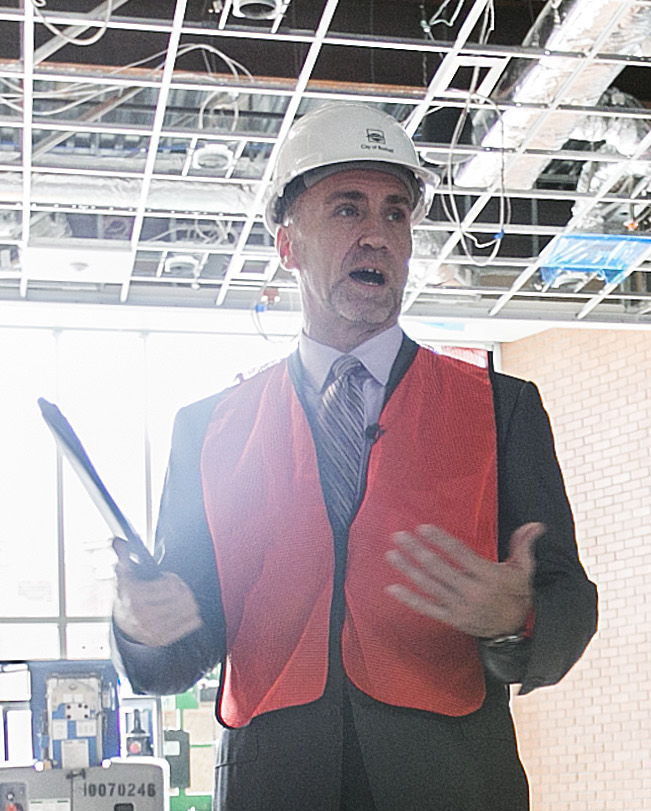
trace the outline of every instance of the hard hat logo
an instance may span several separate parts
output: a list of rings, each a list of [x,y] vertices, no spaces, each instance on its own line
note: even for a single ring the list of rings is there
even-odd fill
[[[360,145],[360,149],[363,150],[379,151],[385,153],[394,153],[395,151],[393,148],[388,146],[383,143],[379,143],[367,144],[363,143]]]
[[[378,129],[367,129],[367,140],[372,143],[377,144],[385,144],[386,140],[385,135],[383,131]]]
[[[284,222],[293,203],[305,189],[332,173],[352,168],[388,172],[400,177],[408,187],[413,202],[411,222],[418,223],[428,212],[439,177],[421,165],[412,140],[398,121],[379,109],[355,103],[338,103],[324,105],[308,113],[295,122],[286,139],[280,146],[265,203],[264,221],[268,231],[274,235],[278,226]]]

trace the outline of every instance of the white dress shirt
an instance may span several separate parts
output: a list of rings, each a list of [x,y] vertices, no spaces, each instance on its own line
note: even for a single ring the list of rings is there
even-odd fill
[[[364,380],[363,390],[366,426],[377,422],[383,403],[390,372],[402,342],[403,332],[397,324],[363,343],[350,352],[345,353],[309,338],[305,333],[301,333],[298,346],[299,356],[305,375],[305,395],[308,407],[314,413],[318,406],[329,372],[335,360],[342,355],[351,355],[358,359],[365,367],[371,376]]]
[[[390,372],[402,343],[403,333],[400,326],[396,325],[371,338],[348,353],[343,352],[314,340],[302,333],[299,339],[299,356],[304,372],[304,399],[310,418],[314,416],[319,406],[332,364],[342,355],[351,355],[361,362],[369,373],[363,383],[364,415],[366,427],[377,424],[383,404]],[[366,472],[371,448],[378,435],[368,435],[358,471],[357,482],[357,497],[361,498],[365,489]]]

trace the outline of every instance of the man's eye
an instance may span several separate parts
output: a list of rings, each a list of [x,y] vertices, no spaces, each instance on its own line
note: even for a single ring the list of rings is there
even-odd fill
[[[357,207],[348,204],[339,206],[335,210],[335,214],[339,216],[347,217],[351,217],[357,215]]]
[[[408,216],[406,211],[402,209],[397,209],[390,212],[387,218],[391,221],[398,222],[402,222],[406,220]]]

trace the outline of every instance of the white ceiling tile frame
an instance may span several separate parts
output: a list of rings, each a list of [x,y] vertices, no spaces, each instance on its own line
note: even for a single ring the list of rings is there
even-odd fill
[[[219,307],[224,303],[231,279],[241,270],[242,264],[241,256],[247,241],[260,210],[266,188],[270,180],[275,160],[279,147],[292,125],[304,91],[311,76],[323,44],[324,39],[338,5],[339,0],[327,0],[304,62],[296,82],[295,90],[290,99],[277,136],[277,140],[272,150],[263,174],[259,188],[252,206],[252,213],[245,222],[221,286],[216,302]]]
[[[227,22],[232,6],[232,0],[223,0],[223,4],[218,25],[219,30],[224,30],[226,26]]]
[[[632,6],[637,5],[637,0],[623,0],[620,10],[613,16],[603,28],[598,38],[588,52],[582,55],[575,68],[561,85],[556,94],[555,99],[541,108],[541,114],[527,133],[522,142],[514,151],[501,150],[504,157],[504,172],[526,152],[527,146],[551,114],[556,112],[565,91],[585,69],[591,66],[598,57],[598,48],[605,41],[620,19]],[[441,248],[435,262],[432,266],[432,273],[445,261],[452,250],[461,242],[463,235],[471,226],[489,201],[497,194],[501,184],[501,177],[497,176],[493,182],[477,199],[461,222],[461,226],[454,230]],[[521,284],[514,283],[490,311],[491,316],[496,315],[509,301],[514,290],[519,290],[531,277],[540,266],[541,257],[532,265],[530,271],[523,271]],[[408,313],[427,283],[426,277],[406,298],[403,307],[403,313]],[[591,194],[592,202],[586,201],[583,214],[599,203]],[[507,189],[507,196],[511,191]]]
[[[23,78],[23,125],[21,142],[22,146],[22,203],[20,249],[26,248],[29,241],[31,214],[31,182],[32,160],[32,128],[34,49],[34,8],[31,2],[24,2],[22,46]],[[20,281],[20,295],[24,298],[27,293],[27,276],[23,271]]]
[[[347,45],[355,47],[382,48],[423,52],[445,52],[453,50],[455,46],[449,42],[418,39],[396,39],[357,34],[344,35],[333,33],[325,35],[323,45]],[[224,29],[202,26],[182,25],[181,35],[238,38],[311,43],[315,35],[308,31],[272,32],[268,30],[250,27]],[[483,45],[468,42],[464,47],[463,52],[488,55],[537,59],[544,55],[581,60],[584,55],[576,52],[487,43]],[[155,33],[170,33],[173,27],[172,21],[111,16],[106,28],[141,31]],[[89,26],[88,18],[71,12],[46,10],[41,13],[45,19],[55,24]],[[617,63],[646,66],[651,62],[651,57],[610,54],[597,54],[597,62]],[[23,12],[17,9],[0,7],[0,21],[22,22]],[[634,4],[640,6],[651,5],[648,0],[631,0]],[[97,19],[93,23],[103,25],[105,21]]]
[[[327,3],[313,41],[296,84],[296,90],[290,102],[278,135],[278,140],[269,159],[253,208],[254,213],[244,226],[230,264],[227,270],[216,302],[218,306],[224,303],[231,279],[241,271],[242,265],[241,257],[256,216],[259,212],[266,187],[270,178],[277,149],[290,127],[301,100],[301,95],[306,86],[325,38],[330,21],[338,3],[334,1]],[[410,135],[414,133],[428,109],[432,98],[446,88],[459,67],[459,55],[473,29],[491,0],[476,0],[464,21],[452,47],[435,73],[422,101],[418,103],[410,115],[406,128]],[[330,17],[325,18],[331,6]]]
[[[426,43],[422,40],[385,42],[353,35],[349,36],[341,36],[334,34],[326,34],[321,45],[332,44],[377,48],[389,47],[395,49],[424,51],[429,50],[448,54],[452,49],[448,44],[439,45]],[[492,56],[503,55],[535,59],[541,55],[541,51],[516,47],[496,46],[478,46],[468,42],[462,53]],[[127,18],[117,18],[110,23],[110,27],[159,32],[173,30],[174,24],[167,21],[135,20]],[[580,195],[569,192],[564,195],[553,190],[535,190],[529,193],[522,190],[508,190],[511,197],[527,196],[539,199],[566,199],[594,201],[594,195]],[[593,60],[624,65],[637,65],[648,66],[650,62],[649,58],[601,54],[596,53]],[[89,26],[87,16],[51,13],[47,17],[58,25],[75,24]],[[335,92],[325,93],[305,89],[301,98],[338,98],[342,97],[360,99],[360,94],[347,95]],[[173,75],[170,88],[180,88],[209,90],[216,85],[197,82],[177,82]],[[290,41],[313,42],[313,36],[310,32],[303,34],[299,33],[280,34],[270,38],[278,42],[284,38]],[[264,39],[269,37],[269,32],[254,32],[249,31],[224,31],[223,36],[239,36],[254,39]],[[644,112],[632,111],[604,110],[601,115],[615,117],[648,118]],[[52,132],[64,132],[67,126],[76,131],[84,131],[84,121],[75,122],[53,122]],[[198,36],[215,36],[215,30],[190,25],[182,27],[182,33],[191,33]],[[173,130],[169,131],[161,130],[160,137],[170,137],[191,138],[196,131]],[[585,155],[573,154],[567,149],[548,156],[563,159],[585,160]],[[0,9],[0,19],[22,20],[22,14],[14,10]],[[606,194],[601,198],[601,202],[610,201],[623,204],[629,199],[621,195]],[[220,182],[212,177],[192,177],[181,178],[187,182],[206,183]],[[417,104],[419,100],[412,98],[404,98],[400,95],[392,97],[389,103]],[[289,95],[291,91],[275,88],[264,88],[261,93],[280,95]],[[473,223],[473,230],[489,233],[491,223]],[[52,79],[52,72],[38,69],[33,72],[32,81],[38,74],[39,78]],[[568,114],[580,112],[587,114],[600,111],[567,106]],[[93,77],[92,81],[97,84],[112,83],[115,77]],[[160,179],[169,180],[175,176],[155,173],[152,169],[150,181]],[[204,133],[206,138],[212,140],[236,140],[218,134]],[[47,122],[29,121],[31,128],[48,129]],[[615,162],[612,156],[595,155],[593,160],[608,162]],[[140,86],[159,87],[160,81],[144,80]],[[102,129],[102,125],[98,125],[96,132],[113,130],[116,134],[121,132],[119,126]],[[368,94],[365,99],[369,101],[384,101],[386,97]],[[148,128],[142,133],[136,128],[128,128],[127,134],[135,135],[148,134]],[[540,154],[525,143],[521,146],[523,153]],[[62,80],[79,82],[82,74],[75,73]],[[122,79],[122,85],[134,86],[134,81],[131,77]],[[2,70],[2,74],[16,77],[16,70]],[[471,195],[476,190],[465,188],[456,192]],[[510,260],[498,257],[496,264],[508,265]],[[532,226],[519,233],[535,233],[537,228]],[[147,216],[165,216],[165,213],[147,212]],[[7,171],[17,171],[17,166],[2,166]],[[67,172],[58,167],[54,170],[63,175],[74,172]],[[571,54],[579,61],[586,59],[580,54]],[[244,143],[251,136],[240,136],[240,144]],[[16,126],[16,119],[9,120],[8,126]],[[448,257],[449,262],[459,262],[456,257]],[[476,295],[485,293],[483,288],[479,291],[471,291]],[[445,224],[436,224],[437,229],[442,231]],[[37,172],[47,171],[47,167],[38,167]],[[649,0],[644,1],[635,5],[649,5]],[[93,131],[92,122],[88,122],[88,131]],[[556,112],[564,109],[563,105],[558,105]],[[277,139],[270,137],[268,142],[272,143]],[[620,298],[620,296],[611,296],[607,294],[609,298]],[[647,266],[643,266],[639,269],[648,270]],[[248,251],[244,251],[243,255],[248,257]],[[521,259],[512,264],[514,268]],[[22,122],[18,121],[17,127],[21,126]],[[135,178],[142,175],[134,173]],[[559,290],[554,293],[560,297]],[[533,294],[526,291],[528,296]],[[255,140],[262,140],[256,136]]]
[[[596,205],[609,199],[607,193],[610,189],[625,172],[628,165],[635,160],[637,155],[643,152],[651,147],[651,130],[638,146],[633,156],[627,160],[614,165],[606,179],[599,190],[585,195],[582,205],[578,208],[569,221],[563,228],[562,235],[570,233],[586,213]],[[513,283],[509,290],[502,294],[488,314],[493,317],[501,311],[515,294],[520,292],[522,288],[544,263],[548,255],[553,248],[555,240],[551,240],[532,264],[527,267]],[[585,308],[576,315],[577,319],[581,320],[618,285],[606,284],[603,290],[594,297],[594,302],[589,309]],[[630,268],[628,275],[637,269],[645,268]],[[645,262],[646,256],[640,261]]]
[[[623,0],[619,10],[602,30],[596,41],[585,55],[585,62],[570,74],[557,92],[557,98],[561,97],[567,87],[571,85],[579,74],[593,63],[598,51],[599,46],[605,41],[617,24],[630,8],[641,4],[636,0]],[[543,263],[553,244],[553,240],[543,251],[536,261],[532,264],[499,300],[490,312],[491,316],[497,315],[501,309],[507,305],[512,295],[512,291],[519,289],[528,281]],[[569,233],[580,220],[585,215],[601,201],[599,194],[591,194],[589,200],[585,200],[578,211],[574,213],[566,227],[564,232]],[[518,154],[522,154],[522,148],[538,131],[549,115],[559,106],[553,102],[549,106],[549,111],[544,113],[534,124],[529,132],[524,144],[518,149]],[[613,174],[613,181],[603,185],[602,190],[604,194],[611,188],[615,181],[624,173],[623,169]],[[638,147],[635,154],[643,154]],[[626,161],[626,166],[630,165],[630,161]]]
[[[134,264],[146,211],[146,206],[158,151],[172,78],[181,36],[181,29],[188,0],[176,0],[173,28],[169,38],[150,138],[142,181],[140,197],[133,222],[131,239],[132,265]],[[121,302],[126,301],[129,289],[128,279],[122,286],[120,297]]]
[[[427,88],[423,97],[411,113],[405,127],[408,133],[413,136],[430,108],[433,98],[439,95],[448,89],[450,82],[458,70],[464,63],[461,53],[476,25],[490,4],[492,0],[475,0],[461,27],[451,50],[447,52],[442,62],[435,72]]]

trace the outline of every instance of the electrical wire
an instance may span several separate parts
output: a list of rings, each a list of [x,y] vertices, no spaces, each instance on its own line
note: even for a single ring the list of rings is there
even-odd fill
[[[58,115],[76,107],[105,95],[111,92],[111,88],[105,88],[99,91],[89,92],[81,95],[75,100],[62,106],[48,110],[40,110],[38,115],[45,117]],[[124,88],[117,88],[120,92],[111,98],[118,98],[124,92]]]
[[[421,25],[426,37],[433,40],[432,28],[437,25],[441,24],[450,28],[454,27],[465,1],[466,0],[458,0],[457,5],[448,20],[444,15],[446,9],[453,0],[445,0],[439,7],[436,13],[428,20],[422,19]]]
[[[465,102],[451,136],[446,167],[446,183],[442,185],[440,198],[444,214],[456,228],[459,234],[461,247],[468,260],[475,266],[484,267],[490,264],[498,253],[505,230],[511,218],[511,202],[506,195],[505,172],[505,156],[503,151],[500,156],[499,213],[498,231],[492,239],[481,241],[463,225],[453,190],[453,161],[455,149],[459,142],[465,124],[469,116],[471,100],[477,99],[492,106],[497,115],[504,142],[504,125],[502,113],[498,106],[493,100],[478,93],[476,89],[480,78],[479,66],[474,66]],[[480,45],[486,44],[495,27],[494,3],[490,1],[483,14],[478,41]],[[433,25],[439,22],[454,24],[463,4],[463,0],[457,5],[449,21],[445,22],[441,15],[452,0],[446,0],[427,24]],[[474,255],[469,243],[477,250],[492,249],[490,255],[479,258]],[[440,105],[429,110],[427,115],[438,110]]]
[[[53,98],[73,98],[72,102],[59,107],[48,110],[39,110],[38,115],[45,116],[55,115],[98,97],[117,90],[121,94],[125,89],[115,86],[109,86],[98,89],[93,85],[86,83],[74,83],[64,88],[40,91],[34,91],[33,95],[35,99],[45,100]],[[22,113],[22,105],[13,101],[19,102],[23,99],[22,89],[19,85],[6,78],[0,78],[2,82],[9,86],[13,93],[6,93],[0,97],[0,101],[18,112]]]
[[[506,228],[511,218],[511,204],[509,198],[505,196],[503,162],[504,158],[502,154],[502,166],[500,170],[500,188],[498,197],[499,203],[499,220],[498,229],[494,237],[488,240],[481,241],[469,230],[463,225],[452,190],[448,187],[446,191],[448,199],[441,197],[442,204],[447,217],[456,227],[460,236],[460,244],[465,255],[472,264],[479,267],[487,267],[497,255]],[[492,248],[490,255],[479,260],[468,246],[469,241],[477,250]]]
[[[65,88],[38,91],[34,90],[33,97],[40,100],[73,98],[72,102],[56,108],[38,111],[38,116],[47,116],[59,114],[100,96],[117,91],[122,95],[124,88],[117,86],[106,86],[99,89],[94,85],[87,83],[81,82],[79,83],[67,84]],[[0,80],[15,92],[0,95],[0,102],[21,113],[23,109],[21,104],[13,104],[13,100],[21,101],[23,97],[22,87],[18,84],[5,77],[0,77]]]
[[[82,39],[68,36],[45,18],[41,10],[47,6],[47,0],[31,0],[35,13],[39,20],[53,35],[69,44],[76,46],[87,46],[92,45],[99,41],[104,35],[108,29],[108,23],[112,14],[113,0],[107,0],[107,3],[104,20],[98,23],[92,23],[88,27],[98,27],[97,31],[89,37]]]
[[[62,96],[60,97],[74,96],[78,88],[79,89],[91,88],[95,86],[87,82],[76,82],[72,83],[66,83],[63,88],[43,91],[34,91],[34,96],[39,97]],[[0,80],[11,88],[14,92],[14,98],[22,98],[22,86],[19,82],[15,82],[7,77],[0,77]],[[116,70],[122,70],[125,68],[120,68]],[[110,72],[115,74],[115,71]]]
[[[184,233],[187,235],[187,239],[192,240],[193,236],[197,237],[196,242],[205,244],[209,243],[220,244],[229,239],[229,231],[219,219],[214,220],[212,231],[205,232],[199,221],[196,217],[193,223],[179,224],[143,241],[145,242],[158,241],[164,237],[173,234]]]
[[[37,116],[55,116],[112,92],[116,99],[124,92],[124,88],[117,85],[107,85],[98,89],[96,85],[80,82],[61,88],[34,92],[33,97],[40,100],[56,98],[68,98],[72,99],[69,103],[47,110],[39,110]],[[240,79],[243,73],[249,81],[254,81],[253,75],[244,65],[213,46],[203,43],[187,43],[178,49],[177,58],[193,51],[200,50],[221,58],[235,79]],[[0,77],[1,81],[14,92],[0,95],[0,103],[19,113],[23,112],[21,101],[23,96],[22,87],[8,78]],[[161,51],[109,71],[108,76],[117,76],[126,70],[140,66],[166,55],[166,50]],[[205,110],[214,99],[228,91],[223,88],[218,91],[212,91],[201,106],[199,114],[199,127],[204,128]],[[230,101],[233,109],[233,121],[230,128],[232,132],[237,126],[239,110],[237,98]],[[159,69],[165,64],[163,60],[152,69]],[[32,0],[32,2],[42,2],[42,0]],[[212,77],[214,71],[208,71]],[[217,105],[212,109],[218,109]]]
[[[23,110],[22,106],[14,103],[6,98],[0,95],[0,103],[21,114],[22,114]]]
[[[254,79],[253,75],[243,64],[229,56],[222,51],[213,46],[206,43],[187,43],[178,49],[178,56],[188,53],[195,50],[201,49],[218,57],[224,61],[235,76],[239,79],[238,71],[244,73],[250,80]]]
[[[264,302],[260,301],[251,307],[251,315],[253,323],[258,334],[267,342],[273,344],[290,344],[295,342],[298,338],[300,334],[300,329],[293,335],[273,337],[266,332],[262,323],[261,317],[261,313],[267,311],[267,306]]]
[[[195,232],[202,238],[205,243],[215,242],[217,245],[229,240],[229,230],[221,220],[216,219],[211,223],[212,227],[212,230],[204,231],[200,224],[200,220],[196,218],[194,225]]]
[[[451,138],[451,143],[448,155],[446,183],[442,185],[442,191],[446,192],[441,197],[441,203],[444,211],[449,220],[455,225],[460,234],[460,243],[468,259],[476,265],[485,266],[496,256],[506,227],[510,221],[511,215],[511,203],[506,194],[505,173],[505,152],[500,153],[499,215],[498,230],[495,236],[489,240],[481,241],[473,234],[464,228],[452,187],[453,173],[453,159],[454,151],[467,116],[471,99],[476,98],[492,106],[497,115],[502,134],[502,140],[504,140],[504,126],[502,113],[494,101],[475,92],[469,91],[466,103],[458,120]],[[476,249],[494,248],[491,255],[479,262],[469,249],[467,241],[471,242]]]
[[[212,115],[216,109],[222,111],[228,109],[232,110],[233,120],[230,127],[231,131],[235,131],[239,121],[239,100],[237,95],[222,87],[205,98],[199,109],[199,118],[198,122],[200,130],[205,128],[206,110]],[[228,68],[235,79],[240,79],[240,71],[251,81],[255,80],[253,75],[242,63],[230,57],[222,51],[211,45],[203,43],[189,43],[178,50],[180,55],[190,52],[197,49],[201,49],[204,57],[204,62],[211,76],[215,71],[210,68],[207,59],[207,53],[215,56],[222,60]],[[223,98],[225,95],[229,103],[221,104],[212,104],[214,100]]]

